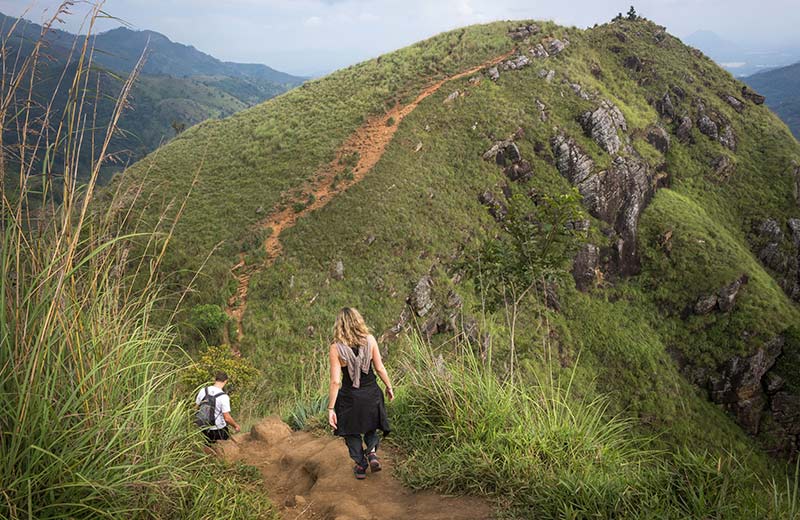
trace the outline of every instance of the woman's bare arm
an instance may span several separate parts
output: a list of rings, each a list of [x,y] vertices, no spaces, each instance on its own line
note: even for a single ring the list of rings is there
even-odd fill
[[[373,343],[372,354],[372,360],[375,372],[379,375],[385,386],[390,401],[394,399],[393,389],[386,369],[383,363],[378,345],[374,337],[370,336],[369,340]]]
[[[329,349],[330,377],[328,407],[328,416],[330,427],[337,428],[337,417],[334,408],[339,389],[341,385],[341,365],[339,359],[337,348],[335,344],[331,344]]]

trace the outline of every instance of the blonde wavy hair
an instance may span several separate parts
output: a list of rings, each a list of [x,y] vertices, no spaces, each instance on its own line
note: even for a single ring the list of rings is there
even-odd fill
[[[348,346],[359,346],[365,344],[367,337],[370,333],[369,329],[360,313],[354,308],[344,307],[338,313],[335,321],[333,333],[334,338],[334,342],[341,343]]]

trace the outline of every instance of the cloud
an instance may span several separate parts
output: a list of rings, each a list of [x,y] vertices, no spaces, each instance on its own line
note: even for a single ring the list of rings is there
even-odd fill
[[[323,21],[321,17],[317,16],[312,16],[308,18],[303,22],[306,27],[317,27],[322,25]]]

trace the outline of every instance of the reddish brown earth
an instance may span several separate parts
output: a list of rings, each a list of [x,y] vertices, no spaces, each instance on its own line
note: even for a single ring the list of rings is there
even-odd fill
[[[257,224],[260,229],[272,229],[264,245],[267,254],[264,263],[259,265],[246,265],[243,256],[232,269],[237,279],[237,291],[228,301],[227,314],[236,323],[237,337],[225,339],[240,341],[243,335],[242,322],[247,303],[247,296],[250,279],[253,273],[272,264],[283,250],[279,239],[282,231],[294,225],[299,218],[326,205],[334,196],[360,181],[379,161],[402,120],[416,108],[421,101],[437,91],[447,82],[458,79],[494,65],[509,57],[513,51],[471,68],[440,80],[425,88],[413,101],[406,105],[398,105],[382,115],[371,118],[354,132],[338,149],[333,161],[323,166],[299,191],[299,196],[283,198],[287,201]],[[352,178],[348,180],[340,178],[347,168],[346,160],[355,155],[358,159],[352,169]],[[297,213],[293,207],[294,203],[308,201],[310,193],[314,196],[313,202]],[[238,353],[233,341],[229,341],[234,349]],[[387,124],[393,118],[393,124]]]
[[[479,520],[492,518],[491,509],[485,501],[474,497],[449,497],[430,492],[414,492],[403,486],[393,475],[393,453],[380,448],[383,470],[377,473],[369,473],[365,480],[355,480],[352,471],[352,465],[343,441],[331,435],[317,435],[306,432],[294,432],[277,417],[270,417],[255,425],[250,433],[233,436],[233,440],[218,443],[218,451],[228,462],[243,462],[259,469],[263,477],[264,487],[284,520]]]

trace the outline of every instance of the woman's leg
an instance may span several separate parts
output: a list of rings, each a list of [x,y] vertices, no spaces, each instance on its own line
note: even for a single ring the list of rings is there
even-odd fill
[[[346,444],[351,458],[357,464],[363,467],[367,467],[367,463],[362,442],[362,437],[358,433],[353,435],[345,435],[344,438]]]
[[[364,434],[364,441],[366,445],[366,449],[367,453],[376,452],[380,442],[380,438],[376,430],[373,430]]]

